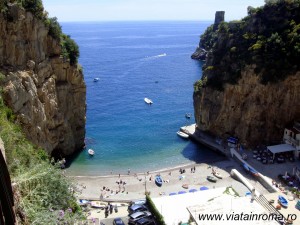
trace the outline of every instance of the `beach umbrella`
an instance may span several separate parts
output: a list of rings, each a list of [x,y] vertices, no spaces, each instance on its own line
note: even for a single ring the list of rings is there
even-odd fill
[[[169,196],[176,195],[178,194],[176,193],[172,192],[174,193],[170,193]]]
[[[197,190],[195,189],[190,189],[189,192],[197,192]]]
[[[207,190],[210,188],[203,186],[201,188],[200,186],[200,191]]]
[[[179,191],[178,194],[184,194],[188,192],[185,191]]]

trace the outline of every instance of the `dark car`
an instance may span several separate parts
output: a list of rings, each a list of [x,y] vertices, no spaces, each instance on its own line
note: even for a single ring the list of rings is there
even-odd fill
[[[153,219],[147,217],[143,217],[145,218],[142,218],[136,221],[135,225],[156,225],[154,221],[153,220]]]
[[[147,211],[148,209],[145,205],[137,204],[133,204],[135,205],[131,205],[128,209],[128,210],[130,214],[136,212]]]
[[[152,215],[149,211],[145,211],[143,212],[136,212],[129,215],[129,218],[128,223],[131,224],[135,224],[135,222],[142,218],[151,218],[152,216]]]
[[[113,222],[113,225],[125,225],[125,224],[122,220],[121,218],[115,218]]]

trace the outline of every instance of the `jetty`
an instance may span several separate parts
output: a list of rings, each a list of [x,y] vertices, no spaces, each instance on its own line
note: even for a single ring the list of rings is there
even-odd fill
[[[193,125],[189,125],[181,127],[180,130],[181,131],[187,134],[188,134],[190,139],[207,147],[225,156],[229,156],[231,154],[230,153],[227,148],[227,144],[222,142],[222,140],[215,137],[209,134],[198,129],[197,130],[196,124],[191,124]]]

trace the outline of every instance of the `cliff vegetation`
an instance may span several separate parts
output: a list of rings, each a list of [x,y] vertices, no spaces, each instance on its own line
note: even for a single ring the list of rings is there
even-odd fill
[[[41,0],[18,0],[14,1],[0,0],[0,136],[4,142],[6,159],[13,184],[17,220],[19,224],[74,224],[84,218],[75,198],[77,188],[71,179],[65,176],[59,164],[50,159],[50,155],[62,156],[68,155],[82,147],[84,143],[85,107],[85,86],[82,71],[77,62],[79,55],[78,45],[67,35],[63,34],[60,26],[56,18],[48,18],[47,13],[44,9]]]
[[[205,66],[203,67],[204,73],[204,77],[208,78],[205,84],[218,90],[222,90],[225,83],[236,84],[241,77],[241,73],[247,65],[255,65],[255,72],[259,77],[261,84],[274,83],[284,80],[289,74],[293,74],[300,69],[300,0],[267,0],[264,6],[256,8],[248,7],[248,16],[239,21],[223,22],[219,24],[218,29],[213,29],[214,25],[210,25],[201,37],[200,46],[210,52],[207,57]]]
[[[281,143],[284,129],[289,124],[300,120],[300,10],[300,0],[267,0],[265,5],[257,8],[248,7],[248,15],[240,21],[220,22],[218,26],[210,25],[201,37],[199,48],[204,48],[207,52],[206,61],[203,67],[203,77],[194,84],[194,106],[196,123],[199,129],[207,131],[224,138],[233,135],[239,137],[241,142],[248,146],[255,146],[259,144],[274,144]]]
[[[41,0],[19,0],[13,1],[1,0],[0,27],[0,72],[5,76],[1,84],[3,88],[3,98],[6,105],[11,108],[28,139],[45,150],[50,154],[57,157],[63,157],[81,149],[84,144],[85,129],[86,95],[86,88],[81,67],[77,63],[79,55],[78,45],[69,36],[62,33],[62,30],[56,18],[49,18],[44,10]]]
[[[0,136],[4,143],[7,163],[12,181],[15,199],[15,208],[18,224],[75,224],[75,221],[81,221],[84,217],[79,207],[76,202],[75,194],[77,190],[74,182],[69,178],[65,176],[60,168],[60,165],[49,161],[49,157],[43,149],[31,143],[24,135],[20,126],[16,124],[16,118],[11,109],[5,106],[2,96],[0,96],[0,125],[1,123]]]

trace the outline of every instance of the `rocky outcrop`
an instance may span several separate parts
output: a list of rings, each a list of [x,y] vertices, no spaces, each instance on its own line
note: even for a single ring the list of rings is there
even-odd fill
[[[206,60],[207,52],[205,49],[199,47],[198,46],[196,50],[191,56],[191,58],[197,60],[205,61]]]
[[[297,1],[266,1],[264,6],[256,8],[248,7],[248,16],[238,21],[226,22],[220,22],[216,30],[212,24],[201,36],[200,43],[208,52],[205,64],[203,66],[203,77],[194,84],[194,98],[195,118],[199,129],[207,131],[221,137],[231,135],[239,137],[247,146],[254,146],[261,143],[269,144],[282,142],[284,128],[295,121],[300,120],[300,53],[297,46],[300,46],[300,35],[297,31],[300,23],[300,7]],[[216,21],[221,21],[225,18],[222,12]]]
[[[208,87],[204,87],[198,92],[194,93],[194,101],[195,117],[198,128],[202,130],[208,131],[220,137],[225,137],[229,135],[233,135],[239,137],[242,142],[249,146],[255,146],[261,143],[269,144],[270,143],[277,143],[282,141],[283,133],[285,126],[295,120],[300,120],[300,72],[293,75],[289,76],[282,82],[264,85],[260,83],[259,76],[255,75],[254,66],[248,66],[242,73],[242,77],[236,85],[226,84],[223,91],[218,91]]]
[[[204,61],[206,60],[208,55],[208,51],[206,51],[205,46],[200,42],[194,53],[191,56],[191,58],[197,60]],[[216,31],[217,30],[220,23],[223,22],[224,22],[225,12],[226,11],[217,11],[215,14],[215,21],[213,25],[211,27],[212,31]]]
[[[31,13],[25,11],[16,4],[9,6],[7,15],[0,14],[0,72],[5,75],[3,83],[4,100],[17,116],[17,120],[21,125],[27,137],[34,143],[44,148],[48,153],[59,156],[70,155],[75,151],[81,149],[84,144],[85,128],[86,96],[86,88],[81,70],[77,68],[77,65],[73,66],[61,57],[61,47],[58,41],[48,35],[48,29],[43,22],[35,18]]]

